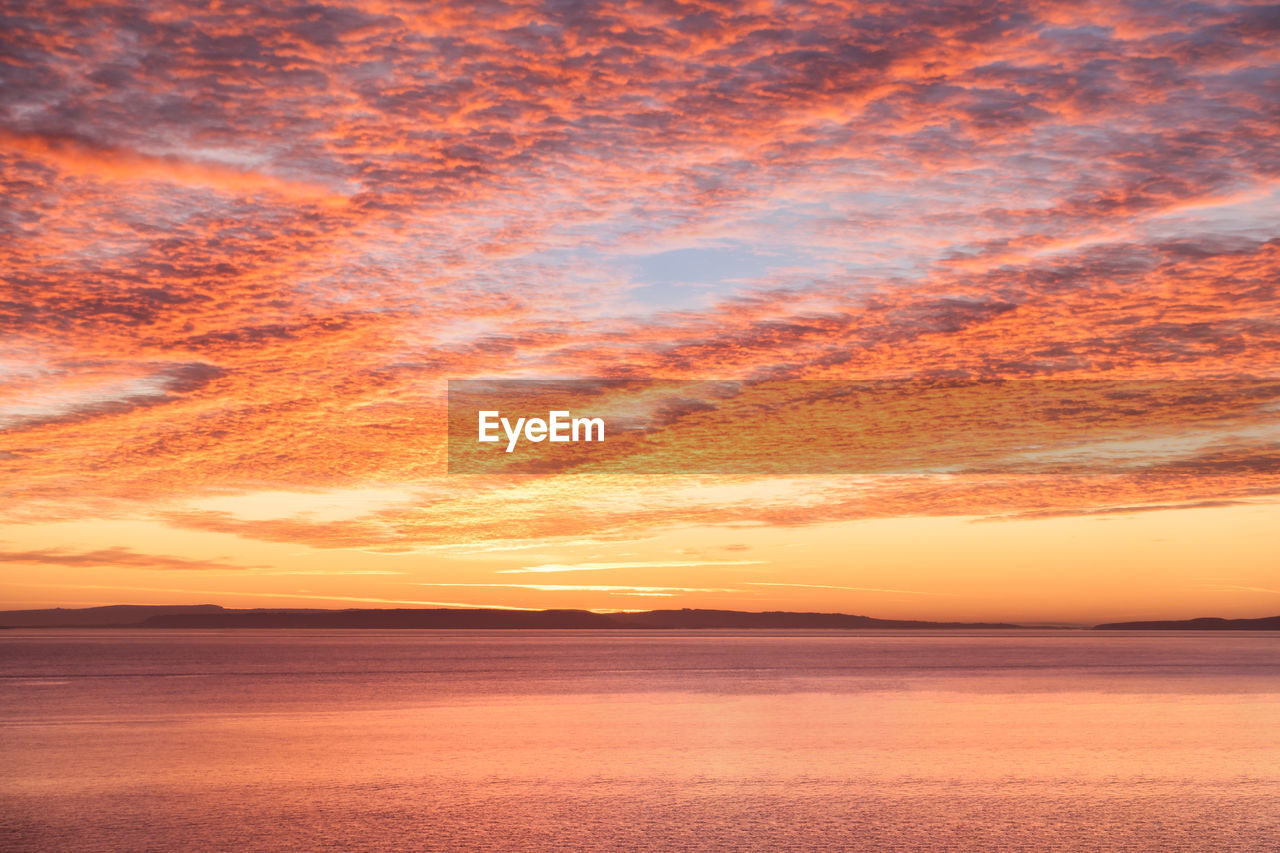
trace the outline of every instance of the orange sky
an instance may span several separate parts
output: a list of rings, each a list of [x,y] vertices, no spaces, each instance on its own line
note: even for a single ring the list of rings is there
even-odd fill
[[[1089,448],[1071,473],[916,470],[908,474],[446,475],[443,407],[449,378],[863,379],[944,378],[1190,380],[1280,375],[1280,156],[1275,23],[1262,5],[1079,4],[630,3],[583,7],[523,2],[224,7],[17,2],[0,38],[0,608],[147,602],[341,607],[395,603],[615,609],[689,606],[847,611],[882,617],[1091,621],[1114,618],[1270,615],[1279,612],[1277,408],[1265,400],[1212,434],[1185,436],[1152,418],[1154,454],[1137,425],[1118,444],[1088,417],[1035,452]]]

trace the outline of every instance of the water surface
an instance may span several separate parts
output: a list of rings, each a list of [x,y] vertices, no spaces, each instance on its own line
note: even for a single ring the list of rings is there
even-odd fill
[[[926,632],[172,631],[0,631],[0,848],[8,850],[804,850],[1267,851],[1280,847],[1280,635],[1255,633]]]

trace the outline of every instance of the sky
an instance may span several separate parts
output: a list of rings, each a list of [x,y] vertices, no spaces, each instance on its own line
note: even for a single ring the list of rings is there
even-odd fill
[[[884,617],[1078,622],[1280,613],[1280,396],[1234,399],[1231,416],[1174,430],[1155,404],[1136,405],[1122,441],[1083,416],[1026,452],[1078,454],[1069,470],[934,469],[790,476],[741,473],[448,474],[445,437],[447,381],[463,379],[1202,381],[1280,378],[1280,13],[1252,3],[473,2],[309,4],[7,2],[0,11],[0,608],[208,602],[231,607],[479,606],[613,610],[689,607],[839,611]]]

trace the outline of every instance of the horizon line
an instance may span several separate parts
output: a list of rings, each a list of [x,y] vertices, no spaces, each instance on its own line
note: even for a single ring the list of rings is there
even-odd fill
[[[1211,616],[1141,618],[1100,621],[1051,620],[1011,621],[1000,619],[964,619],[887,618],[837,611],[798,610],[741,610],[725,608],[690,607],[645,609],[523,608],[518,610],[485,606],[456,605],[427,607],[229,607],[219,604],[204,602],[196,604],[106,604],[77,607],[62,606],[7,609],[0,610],[0,615],[54,611],[72,613],[119,608],[159,610],[172,609],[190,611],[196,609],[215,610],[229,614],[290,614],[413,613],[466,612],[500,614],[506,616],[546,614],[589,614],[601,616],[642,616],[646,614],[681,613],[731,614],[745,616],[764,616],[779,615],[861,619],[885,623],[918,623],[922,625],[959,625],[1008,629],[1085,629],[1116,625],[1142,625],[1184,623],[1256,622],[1280,618],[1280,613],[1251,617],[1233,617]],[[75,627],[143,627],[143,622],[136,625],[62,625],[0,626],[0,628]],[[197,616],[201,614],[187,612],[172,616]],[[815,629],[828,630],[832,629],[815,625]]]

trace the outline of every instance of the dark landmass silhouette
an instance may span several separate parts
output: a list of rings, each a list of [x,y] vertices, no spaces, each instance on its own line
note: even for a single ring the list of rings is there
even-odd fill
[[[559,609],[536,611],[452,608],[412,609],[227,609],[216,605],[166,606],[121,605],[80,609],[55,609],[0,612],[0,625],[11,627],[278,628],[399,628],[446,629],[839,629],[1018,628],[1008,623],[890,620],[838,613],[759,612],[699,609],[662,610],[634,613],[598,613],[582,610]]]
[[[612,618],[625,627],[696,629],[701,628],[731,628],[740,629],[763,628],[785,629],[802,628],[822,629],[891,628],[1017,628],[1022,626],[1006,623],[968,622],[934,622],[911,620],[889,620],[849,614],[775,611],[767,612],[697,609],[659,610],[636,613],[611,614]]]
[[[975,622],[940,622],[882,619],[850,614],[776,611],[762,612],[704,609],[657,610],[627,613],[598,613],[584,610],[562,609],[531,611],[471,608],[394,609],[229,609],[216,605],[115,605],[89,608],[0,611],[0,628],[253,628],[512,629],[1010,629],[1030,627],[1011,623]],[[1094,630],[1280,630],[1280,616],[1255,619],[1203,619],[1109,623],[1094,626]]]
[[[147,618],[139,627],[158,628],[268,628],[497,629],[606,629],[619,627],[608,615],[579,610],[522,611],[489,609],[442,608],[438,609],[357,609],[326,611],[252,610],[205,614],[159,614]]]
[[[1209,617],[1184,620],[1141,621],[1099,624],[1093,630],[1280,630],[1280,616],[1252,619],[1228,619]]]
[[[0,611],[0,627],[136,627],[144,620],[153,615],[164,614],[192,614],[220,612],[224,609],[216,605],[111,605],[86,608],[57,608],[33,610]]]

